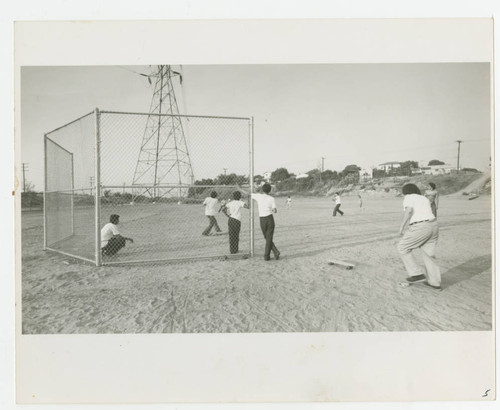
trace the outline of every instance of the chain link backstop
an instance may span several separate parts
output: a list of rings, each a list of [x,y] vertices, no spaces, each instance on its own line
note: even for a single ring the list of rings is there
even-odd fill
[[[253,179],[253,131],[251,118],[175,115],[102,111],[96,110],[45,135],[44,248],[94,263],[98,266],[103,264],[138,263],[220,257],[242,257],[253,255],[253,205],[245,194],[242,199],[251,209],[242,211],[239,253],[229,254],[228,222],[221,205],[230,200],[240,185],[248,191]],[[101,250],[101,230],[114,213],[120,216],[118,227],[121,235],[134,239],[114,255],[104,255]],[[223,233],[206,236],[202,234],[209,222],[204,210],[203,201],[215,191],[219,201],[216,219]]]

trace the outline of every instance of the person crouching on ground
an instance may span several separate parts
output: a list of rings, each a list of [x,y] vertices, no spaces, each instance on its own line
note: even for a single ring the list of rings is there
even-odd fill
[[[280,253],[274,243],[273,240],[275,224],[273,213],[277,213],[275,199],[271,196],[269,194],[271,190],[271,185],[266,183],[262,187],[263,193],[251,193],[251,199],[257,201],[261,229],[266,240],[264,256],[264,260],[269,261],[271,252],[272,250],[276,260],[280,258]]]
[[[108,256],[112,256],[116,254],[121,248],[125,247],[127,241],[133,243],[133,239],[122,236],[119,231],[117,227],[119,223],[119,215],[113,213],[110,217],[110,222],[103,227],[101,231],[101,251],[102,255]]]
[[[205,214],[209,220],[209,224],[207,228],[201,234],[208,237],[213,226],[216,232],[221,232],[220,228],[215,217],[218,212],[218,205],[217,192],[212,190],[210,197],[205,198],[203,205],[205,208]]]
[[[435,252],[439,231],[436,219],[432,212],[431,205],[428,199],[422,195],[418,187],[413,184],[405,184],[402,190],[404,197],[403,203],[404,213],[399,232],[403,236],[399,242],[397,248],[409,276],[406,280],[411,283],[422,281],[426,281],[425,284],[435,289],[441,289],[441,274],[440,269],[436,261]],[[416,249],[421,249],[425,266],[425,271],[418,265],[412,251]]]
[[[235,191],[233,194],[233,200],[232,200],[225,204],[222,210],[225,215],[228,216],[228,225],[229,243],[230,253],[234,254],[238,253],[239,249],[239,238],[241,227],[241,208],[248,208],[247,203],[241,201],[241,192]]]

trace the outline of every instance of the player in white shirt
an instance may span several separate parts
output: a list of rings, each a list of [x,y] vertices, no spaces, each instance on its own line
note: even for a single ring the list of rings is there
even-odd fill
[[[418,187],[413,184],[406,184],[403,188],[404,201],[403,202],[404,213],[399,232],[403,236],[397,247],[408,274],[407,281],[411,283],[422,281],[427,281],[424,283],[435,289],[441,289],[441,276],[440,269],[436,261],[435,250],[438,239],[439,231],[436,219],[432,211],[430,202],[426,197],[422,195]],[[412,252],[414,249],[421,249],[425,266],[424,271],[417,263]],[[405,230],[408,224],[408,229]]]
[[[340,210],[341,202],[341,200],[339,192],[336,192],[334,197],[333,200],[335,203],[336,204],[333,212],[333,216],[335,217],[337,213],[337,212],[341,214],[342,217],[344,214],[344,212]]]
[[[224,214],[228,216],[228,227],[229,241],[230,253],[234,254],[238,253],[239,249],[239,238],[241,227],[241,209],[248,208],[247,203],[241,201],[241,192],[237,191],[233,193],[233,200],[232,200],[225,204],[222,210]]]
[[[202,235],[207,236],[210,234],[212,227],[215,227],[215,230],[217,233],[222,231],[221,230],[216,220],[215,216],[218,212],[219,208],[218,205],[219,203],[217,197],[217,191],[212,191],[209,197],[205,198],[203,205],[205,208],[205,214],[209,220],[209,224],[207,228],[202,232]]]
[[[119,231],[117,227],[119,220],[119,215],[113,213],[110,217],[110,222],[103,227],[101,231],[101,249],[102,255],[111,256],[116,254],[119,250],[125,246],[127,240],[133,243],[133,239],[122,236]]]
[[[288,210],[292,209],[291,208],[292,200],[290,196],[288,196],[286,200],[286,205]]]
[[[266,183],[262,187],[263,194],[255,193],[251,193],[251,199],[257,201],[260,220],[260,226],[266,241],[264,256],[264,260],[269,261],[271,252],[272,250],[276,260],[280,258],[280,253],[274,243],[273,240],[275,225],[273,214],[277,212],[275,200],[272,196],[269,195],[272,186]]]

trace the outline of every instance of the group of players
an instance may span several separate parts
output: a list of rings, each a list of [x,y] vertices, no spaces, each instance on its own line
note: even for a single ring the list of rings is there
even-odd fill
[[[402,237],[397,246],[398,251],[408,274],[406,279],[408,283],[422,282],[432,288],[441,290],[441,276],[440,269],[436,261],[435,252],[439,231],[437,220],[437,212],[439,201],[439,196],[435,184],[431,182],[424,196],[415,184],[407,184],[402,187],[404,213],[400,226],[399,233]],[[204,200],[203,204],[209,223],[201,235],[208,236],[214,227],[216,234],[222,233],[216,218],[217,213],[222,212],[228,217],[229,250],[232,255],[239,252],[239,238],[241,227],[242,209],[249,208],[249,204],[241,200],[243,194],[248,195],[251,200],[255,200],[257,204],[261,229],[265,240],[264,261],[270,261],[272,252],[276,260],[280,260],[280,252],[273,241],[275,226],[274,215],[277,211],[275,198],[270,195],[272,185],[265,183],[261,188],[262,193],[250,193],[239,188],[233,194],[232,200],[219,204],[216,191],[212,191],[209,197]],[[133,242],[133,239],[122,236],[118,231],[119,215],[113,214],[110,218],[110,222],[103,227],[101,233],[101,247],[102,255],[111,256],[115,254],[124,247],[127,241]],[[338,212],[342,217],[345,213],[340,210],[341,204],[340,193],[336,192],[333,199],[335,206],[333,212],[334,217]],[[414,249],[421,249],[425,266],[425,270],[421,268],[415,259],[413,253]],[[286,207],[290,210],[292,201],[289,195],[286,200]],[[358,194],[360,210],[364,209],[362,198]]]

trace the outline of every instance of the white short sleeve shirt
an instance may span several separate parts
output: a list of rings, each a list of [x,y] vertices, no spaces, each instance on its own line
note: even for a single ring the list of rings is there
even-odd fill
[[[101,248],[107,245],[107,244],[111,238],[115,235],[119,235],[120,233],[116,225],[112,223],[108,223],[102,228],[101,233]]]
[[[245,203],[243,201],[239,200],[232,200],[226,204],[226,207],[228,211],[228,213],[230,217],[238,220],[241,221],[242,216],[241,211],[241,209],[245,207]]]
[[[214,216],[217,214],[218,210],[218,202],[217,198],[208,197],[204,200],[203,205],[205,205],[205,215],[208,216]]]
[[[435,218],[432,212],[430,201],[424,196],[416,194],[408,194],[404,196],[403,208],[412,208],[413,212],[409,222],[411,224],[415,222],[423,221],[428,220],[434,220]]]
[[[259,216],[264,217],[271,215],[273,213],[273,209],[276,209],[276,205],[274,197],[266,194],[252,193],[251,198],[257,202],[258,206]]]

